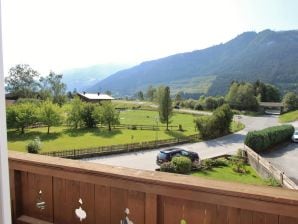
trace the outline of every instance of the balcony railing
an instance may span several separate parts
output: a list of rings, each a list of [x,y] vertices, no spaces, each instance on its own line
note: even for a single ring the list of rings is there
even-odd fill
[[[128,219],[135,224],[170,224],[249,223],[291,224],[298,223],[298,191],[278,188],[256,186],[209,180],[194,177],[156,172],[137,170],[58,158],[13,152],[9,152],[9,160],[13,223],[52,224],[74,224],[79,223],[102,224],[114,224],[125,223],[123,219]]]

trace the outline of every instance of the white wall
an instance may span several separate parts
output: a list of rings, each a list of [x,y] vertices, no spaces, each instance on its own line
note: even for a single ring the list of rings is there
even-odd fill
[[[11,224],[11,212],[10,201],[9,180],[8,165],[7,144],[6,121],[5,102],[4,80],[3,65],[3,61],[2,38],[2,17],[1,4],[1,0],[0,1],[0,224]]]

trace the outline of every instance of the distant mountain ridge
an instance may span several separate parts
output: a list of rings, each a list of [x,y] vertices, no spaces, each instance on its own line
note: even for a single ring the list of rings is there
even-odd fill
[[[101,65],[96,65],[82,68],[78,68],[62,71],[63,77],[62,81],[67,85],[67,90],[72,92],[75,88],[78,91],[83,91],[89,88],[100,81],[109,76],[109,75],[128,67],[128,65],[105,64],[104,64],[99,64]]]
[[[173,92],[178,91],[195,91],[210,95],[221,95],[225,93],[232,80],[245,81],[255,81],[259,79],[262,81],[274,84],[283,90],[298,90],[298,30],[274,32],[276,31],[267,30],[258,33],[254,32],[246,32],[224,44],[221,44],[201,50],[178,54],[155,60],[144,62],[139,65],[115,73],[93,86],[88,90],[95,90],[99,88],[112,91],[114,94],[123,95],[131,95],[140,90],[144,90],[150,85],[170,85]],[[197,88],[203,81],[205,88]]]

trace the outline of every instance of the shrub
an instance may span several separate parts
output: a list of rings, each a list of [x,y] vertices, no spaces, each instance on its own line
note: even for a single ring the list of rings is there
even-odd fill
[[[160,171],[165,172],[175,173],[176,167],[170,162],[166,162],[162,164],[161,163],[160,170]]]
[[[245,173],[247,172],[245,166],[245,159],[242,155],[242,150],[240,149],[238,149],[237,154],[233,156],[230,157],[230,162],[232,166],[234,171],[238,173]]]
[[[211,159],[206,159],[202,161],[202,165],[203,169],[208,169],[206,170],[211,169],[212,169],[214,165],[214,161]]]
[[[27,146],[27,152],[30,153],[38,154],[41,149],[41,142],[39,137],[36,137],[33,141],[29,142],[29,144]]]
[[[186,157],[182,157],[178,156],[180,157],[174,157],[171,162],[174,167],[175,167],[175,171],[178,173],[182,174],[186,174],[190,172],[191,170],[192,163],[190,159]]]
[[[261,152],[266,150],[276,145],[286,141],[290,139],[294,132],[294,127],[291,125],[282,125],[280,126],[276,126],[257,131],[248,132],[245,139],[245,144],[257,152]]]
[[[229,132],[231,121],[232,123],[233,114],[230,108],[227,104],[223,104],[225,105],[221,106],[215,110],[212,116],[202,116],[198,118],[197,117],[196,124],[197,130],[199,131],[203,139],[207,139],[214,138],[220,136]]]

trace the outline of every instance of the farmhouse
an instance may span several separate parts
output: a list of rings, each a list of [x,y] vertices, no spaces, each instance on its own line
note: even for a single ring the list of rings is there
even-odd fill
[[[101,103],[101,102],[114,100],[114,98],[106,94],[98,93],[100,92],[96,93],[89,93],[83,92],[81,93],[77,93],[77,94],[80,98],[83,101],[88,102]]]

